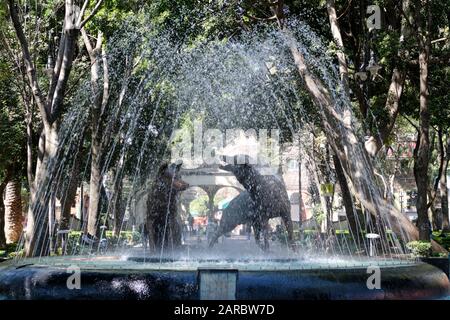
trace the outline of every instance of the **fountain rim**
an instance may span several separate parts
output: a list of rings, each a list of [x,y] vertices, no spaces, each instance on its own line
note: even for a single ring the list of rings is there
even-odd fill
[[[195,271],[205,269],[221,270],[256,271],[309,271],[332,270],[367,270],[368,267],[391,268],[398,268],[416,266],[424,263],[416,260],[394,259],[387,260],[379,259],[366,259],[342,261],[337,261],[320,259],[314,260],[308,260],[304,258],[276,258],[272,259],[252,258],[221,259],[217,258],[192,258],[188,259],[164,258],[160,260],[156,257],[128,257],[120,255],[77,255],[74,256],[25,258],[18,260],[12,260],[6,261],[0,264],[0,271],[3,269],[20,269],[29,267],[43,269],[66,269],[70,267],[75,266],[84,271],[103,271],[107,272],[122,271],[136,272],[167,271]]]

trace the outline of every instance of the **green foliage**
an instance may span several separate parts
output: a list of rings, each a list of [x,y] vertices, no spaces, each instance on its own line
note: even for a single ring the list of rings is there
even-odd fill
[[[439,231],[434,231],[433,234],[432,238],[438,243],[442,246],[447,250],[450,251],[450,233],[443,233]]]
[[[25,159],[25,126],[23,120],[23,112],[18,106],[17,94],[11,84],[12,72],[5,60],[3,60],[0,55],[0,151],[0,181],[2,179],[6,169],[12,169],[19,170],[24,167]]]
[[[109,54],[113,49],[119,60],[126,56],[135,59],[146,44],[127,41],[134,30],[134,26],[151,26],[148,36],[164,36],[181,46],[175,50],[191,50],[210,42],[219,43],[239,38],[244,31],[263,27],[254,17],[267,17],[271,15],[270,9],[263,1],[243,0],[220,1],[202,0],[105,0],[100,11],[86,26],[87,31],[94,37],[99,30],[104,33],[106,43],[114,37],[115,41],[107,45]],[[384,0],[372,1],[395,15],[385,17],[383,29],[369,35],[364,24],[364,2],[335,0],[350,71],[351,98],[355,111],[360,112],[357,91],[361,84],[354,81],[352,76],[362,63],[362,52],[366,43],[373,49],[382,68],[379,77],[364,84],[369,102],[369,115],[357,114],[363,121],[364,131],[376,134],[380,126],[388,120],[389,112],[384,108],[393,68],[399,68],[407,73],[406,85],[401,102],[400,114],[416,122],[419,115],[419,88],[417,59],[418,53],[417,39],[413,34],[400,42],[400,21],[396,2]],[[157,139],[152,137],[148,140],[148,147],[154,154],[146,156],[142,164],[142,172],[154,170],[158,159],[164,156],[163,151],[175,123],[175,117],[171,110],[175,88],[162,74],[168,70],[161,70],[150,52],[137,64],[130,82],[130,93],[137,87],[150,69],[156,80],[147,82],[145,89],[151,93],[140,119],[127,164],[126,172],[134,170],[150,119],[160,134]],[[20,102],[23,68],[17,68],[6,47],[2,45],[0,56],[0,181],[9,166],[24,169],[26,133],[24,105]],[[444,2],[434,1],[432,7],[433,17],[431,31],[433,39],[445,39],[433,43],[430,71],[430,102],[431,124],[446,130],[450,129],[450,95],[448,88],[450,81],[450,68],[447,63],[450,50],[447,8]],[[30,0],[26,6],[21,3],[21,15],[26,15],[30,25],[39,20],[38,29],[30,28],[26,30],[31,52],[35,61],[40,83],[45,90],[49,83],[45,68],[48,56],[55,53],[58,40],[53,38],[61,30],[64,7],[60,0]],[[327,54],[333,57],[338,49],[332,40],[326,9],[326,1],[300,0],[286,0],[288,18],[298,18],[308,23],[329,46]],[[303,120],[319,126],[316,108],[298,82],[299,89],[296,96],[284,97],[283,102],[294,106],[295,113],[289,116],[296,122]],[[79,85],[78,80],[90,72],[83,43],[79,41],[76,51],[76,62],[73,68],[65,100],[69,106]],[[14,52],[21,52],[12,30],[5,1],[0,1],[0,25]],[[416,134],[415,130],[404,117],[399,117],[388,144],[392,145]],[[110,64],[115,78],[111,82],[111,100],[117,99],[119,85],[124,77],[123,66],[116,60]],[[400,169],[386,161],[382,171],[389,174],[395,170],[410,174],[412,160],[401,160]],[[200,196],[191,203],[191,210],[205,216],[208,211],[207,196]],[[319,225],[326,215],[317,204],[313,209],[313,215]],[[191,129],[193,115],[186,114],[181,117],[180,126]],[[424,243],[410,243],[413,251],[423,255],[427,250]],[[133,243],[138,241],[140,235],[125,233],[119,237]],[[449,237],[435,236],[436,241],[449,249]],[[213,124],[221,120],[205,114],[196,116]],[[291,134],[287,127],[283,127],[282,139],[289,140]],[[39,116],[34,115],[34,127],[38,129],[42,125]],[[430,171],[437,172],[435,153],[431,158],[434,162]],[[406,58],[399,55],[399,48],[409,53]],[[113,242],[120,241],[107,232],[106,236]],[[72,232],[69,239],[76,241],[77,234]],[[111,166],[115,166],[117,156],[113,156]],[[34,154],[37,154],[37,144],[34,140]],[[225,96],[224,100],[233,101],[233,97]],[[273,105],[274,114],[279,109]],[[286,125],[286,121],[281,121],[281,126]],[[275,75],[271,81],[277,82]],[[87,145],[84,152],[89,153]]]
[[[197,1],[191,0],[161,0],[150,2],[146,11],[151,18],[151,22],[155,29],[155,33],[168,32],[174,40],[182,40],[189,46],[194,47],[211,40],[220,39],[225,39],[240,30],[238,22],[239,20],[236,14],[236,1],[217,1],[201,0]]]
[[[306,235],[311,235],[319,233],[319,230],[311,229],[304,229],[306,230],[302,230],[302,233]]]
[[[22,256],[24,253],[23,249],[19,250],[17,250],[18,248],[17,243],[13,243],[11,244],[7,244],[5,248],[0,248],[1,249],[0,252],[0,258],[12,259],[16,257]]]
[[[119,30],[123,27],[124,22],[131,17],[136,16],[136,14],[141,8],[143,1],[135,0],[106,0],[93,19],[87,24],[87,28],[91,33],[95,34],[100,31],[105,35],[106,39],[108,39]],[[145,3],[150,1],[144,1]],[[87,14],[89,14],[88,10]],[[137,19],[143,18],[141,17]]]
[[[137,244],[141,242],[141,234],[136,231],[121,231],[119,236],[114,236],[112,231],[105,231],[104,237],[107,241],[108,247],[113,248],[118,246],[123,247],[132,246]],[[88,254],[91,249],[86,246],[82,246],[81,243],[82,231],[70,231],[68,237],[67,254]],[[59,250],[56,255],[61,255],[63,251]]]
[[[190,212],[194,212],[198,213],[199,216],[206,216],[208,212],[208,196],[206,195],[202,195],[194,199],[190,204]]]
[[[429,257],[432,253],[432,247],[430,242],[424,241],[413,241],[406,244],[407,248],[412,251],[411,252],[414,257]]]
[[[325,214],[320,204],[316,204],[313,208],[313,217],[316,221],[318,225],[321,225],[325,218]]]
[[[125,241],[129,244],[136,244],[140,242],[141,240],[141,235],[139,232],[135,231],[121,231],[119,236],[113,236],[113,232],[111,231],[106,231],[106,238],[113,243],[117,243],[121,241]]]

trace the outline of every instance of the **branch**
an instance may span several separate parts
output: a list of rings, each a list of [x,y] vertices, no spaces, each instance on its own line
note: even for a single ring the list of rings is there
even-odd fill
[[[388,121],[380,124],[379,133],[375,138],[376,144],[376,153],[382,148],[392,131],[399,113],[400,105],[400,101],[404,90],[407,71],[397,65],[395,65],[393,70],[385,104],[385,110],[389,113]],[[402,39],[407,32],[406,27],[401,29],[400,46],[397,53],[397,60],[404,60],[408,53],[401,47]],[[412,34],[414,27],[405,12],[405,10],[409,10],[409,6],[404,3],[399,7],[404,17],[401,21],[405,20]]]
[[[109,67],[106,53],[104,48],[102,48],[102,52],[103,70],[103,96],[101,110],[101,114],[104,114],[109,101],[109,94],[110,96],[109,87]],[[98,43],[101,47],[101,41],[98,41]],[[99,39],[102,39],[101,35],[99,35]]]
[[[447,66],[449,63],[450,65],[450,54],[442,54],[442,55],[438,57],[436,56],[430,56],[429,59],[429,63],[432,64],[444,64]],[[416,67],[420,64],[419,63],[418,59],[412,59],[407,63],[412,67]]]
[[[276,15],[266,18],[261,18],[253,16],[247,14],[247,17],[251,19],[251,20],[260,21],[270,21],[278,19]]]
[[[33,134],[33,111],[31,105],[31,100],[32,98],[27,95],[29,94],[23,93],[22,96],[23,102],[25,106],[27,139],[27,144],[26,142],[27,150],[27,161],[26,165],[27,169],[27,178],[29,187],[32,193],[36,192],[35,191],[35,177],[33,173],[33,138],[32,140]]]
[[[95,50],[100,51],[102,49],[103,39],[103,33],[100,31],[99,31],[97,36],[97,40]]]
[[[399,6],[399,9],[406,22],[411,30],[418,30],[418,26],[414,23],[414,25],[410,20],[405,11],[404,11],[402,6]],[[421,41],[420,37],[415,33],[414,32],[415,36],[419,42]]]
[[[374,169],[373,171],[376,176],[380,177],[380,179],[381,179],[384,186],[384,195],[383,195],[386,200],[388,192],[388,187],[384,176],[383,175],[379,173]]]
[[[418,125],[414,124],[406,115],[402,115],[402,117],[406,119],[416,130],[418,132],[419,132],[419,128]]]
[[[57,119],[62,111],[63,104],[66,87],[68,82],[73,63],[76,44],[78,36],[78,26],[72,22],[74,11],[73,5],[68,1],[66,1],[65,15],[64,20],[64,29],[63,36],[61,39],[60,49],[64,50],[59,52],[59,58],[61,57],[62,61],[59,70],[59,74],[55,74],[53,78],[58,80],[53,84],[54,90],[49,97],[48,103],[51,107],[51,116],[50,120],[53,122]],[[100,0],[94,9],[89,18],[95,14],[103,1],[104,0]],[[85,2],[84,9],[85,9],[87,5]]]
[[[50,113],[46,105],[37,79],[36,70],[30,55],[28,43],[23,31],[22,26],[19,20],[18,14],[15,7],[15,0],[8,0],[8,4],[11,18],[15,31],[17,37],[21,46],[28,79],[34,98],[39,109],[45,126],[48,126],[50,122]]]
[[[85,1],[80,11],[78,19],[76,24],[77,26],[81,25],[83,16],[84,16],[86,9],[90,1],[89,0],[85,0]]]
[[[405,79],[405,73],[400,71],[396,66],[393,71],[390,85],[388,90],[386,102],[385,107],[389,114],[389,122],[381,128],[379,130],[379,134],[375,138],[376,140],[377,152],[380,150],[386,141],[393,129],[399,112],[400,105],[400,101],[404,87]]]
[[[433,191],[436,193],[439,186],[439,181],[443,172],[445,163],[445,152],[443,140],[443,132],[442,128],[439,128],[438,133],[438,147],[440,155],[440,159],[438,173],[433,187]]]
[[[96,60],[95,59],[93,52],[93,48],[88,36],[87,33],[84,28],[81,28],[80,30],[85,46],[90,58],[91,59],[91,63],[93,62],[92,60]]]
[[[49,103],[51,106],[51,117],[50,119],[52,123],[57,119],[62,111],[63,102],[66,88],[73,63],[73,58],[75,49],[76,41],[76,35],[71,32],[66,34],[65,39],[63,58],[62,62],[61,67],[54,92]]]
[[[54,94],[58,80],[61,69],[61,67],[63,59],[65,44],[65,37],[64,28],[63,28],[58,49],[58,54],[53,71],[50,88],[48,92],[47,99],[47,101],[50,101]]]
[[[347,13],[350,7],[351,7],[352,1],[353,0],[349,0],[348,4],[346,8],[343,13],[338,16],[340,17],[337,17],[337,21],[338,20]]]
[[[401,14],[404,18],[411,30],[415,30],[416,29],[415,25],[412,24],[402,7],[401,8],[401,5],[399,9]]]
[[[437,43],[439,42],[448,40],[448,37],[441,37],[443,38],[436,39],[431,41],[431,44]]]
[[[82,21],[78,26],[80,29],[83,28],[86,23],[97,13],[101,6],[103,2],[103,0],[99,0],[92,11],[87,18]],[[80,18],[82,17],[80,14]]]
[[[429,210],[433,204],[436,198],[437,192],[431,191],[433,190],[428,189],[427,191],[428,195],[429,199],[430,197],[429,201],[426,206],[427,208],[427,210]]]
[[[335,43],[340,50],[336,53],[338,59],[339,67],[340,74],[344,89],[347,94],[349,93],[348,64],[347,66],[346,56],[344,52],[344,46],[340,29],[336,12],[335,4],[335,0],[327,0],[327,9],[331,30]]]

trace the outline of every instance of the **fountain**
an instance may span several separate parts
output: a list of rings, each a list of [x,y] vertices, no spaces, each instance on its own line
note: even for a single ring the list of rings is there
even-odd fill
[[[49,203],[66,197],[69,174],[74,167],[80,145],[89,122],[88,110],[93,98],[88,78],[80,88],[60,129],[58,153],[47,165],[48,177],[40,187],[33,208],[35,245],[25,251],[28,239],[22,239],[16,258],[0,265],[0,299],[341,299],[387,299],[432,298],[448,295],[449,284],[447,276],[435,267],[411,259],[405,244],[409,241],[408,231],[392,227],[395,221],[382,213],[374,224],[371,219],[364,219],[354,210],[357,225],[366,228],[368,239],[333,235],[328,230],[317,237],[304,235],[293,252],[282,239],[271,239],[269,252],[262,251],[253,241],[237,237],[224,240],[212,248],[192,236],[179,247],[167,242],[154,251],[142,244],[142,217],[145,213],[143,202],[149,182],[154,181],[160,164],[169,158],[172,142],[185,141],[176,129],[190,127],[198,119],[215,134],[234,128],[258,128],[279,130],[289,139],[309,133],[315,116],[302,88],[304,84],[291,55],[292,39],[314,74],[322,80],[336,105],[336,113],[345,112],[343,105],[350,102],[340,88],[339,74],[321,42],[307,26],[299,21],[288,22],[291,35],[270,28],[244,34],[238,40],[208,43],[192,49],[184,43],[174,43],[170,35],[153,35],[150,24],[128,23],[107,47],[111,91],[108,114],[103,125],[111,136],[104,150],[101,174],[109,195],[94,226],[98,231],[98,239],[87,237],[87,225],[60,230],[51,217],[55,214]],[[193,159],[190,150],[185,163],[194,166],[204,165],[204,156],[196,157],[199,148],[194,131]],[[113,242],[104,237],[111,225],[107,220],[115,217],[116,235]],[[87,182],[89,159],[83,159],[80,175]],[[114,204],[118,196],[124,205],[125,220]],[[350,127],[343,128],[362,136],[359,126],[352,120]],[[361,181],[367,178],[368,163],[357,176]],[[139,240],[123,239],[121,231],[129,232]],[[304,150],[308,149],[308,138],[300,138]],[[382,203],[374,202],[377,211],[383,212]],[[210,150],[214,161],[218,147]],[[358,157],[349,161],[358,161],[365,158],[355,153]],[[376,186],[372,185],[370,192],[376,194]],[[216,169],[214,162],[206,165]]]

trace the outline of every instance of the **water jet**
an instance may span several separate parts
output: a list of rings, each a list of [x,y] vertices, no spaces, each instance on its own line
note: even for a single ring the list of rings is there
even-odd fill
[[[350,100],[340,88],[340,77],[333,60],[327,53],[323,44],[305,24],[295,21],[287,24],[293,34],[275,30],[245,34],[238,40],[225,43],[214,43],[197,48],[174,44],[164,37],[152,38],[146,25],[118,36],[110,42],[126,43],[109,51],[112,87],[118,92],[111,99],[111,109],[105,123],[117,129],[107,145],[100,172],[109,196],[105,207],[87,218],[99,218],[89,222],[87,231],[82,225],[65,244],[61,255],[50,246],[54,240],[47,235],[50,207],[48,203],[56,197],[75,160],[74,154],[88,121],[86,109],[93,95],[87,79],[70,106],[69,112],[61,126],[58,152],[47,164],[48,177],[38,189],[37,200],[33,205],[35,246],[25,248],[29,257],[24,259],[20,245],[16,259],[0,264],[0,299],[181,299],[192,300],[204,298],[243,299],[423,299],[448,295],[449,281],[444,273],[431,265],[415,261],[406,248],[406,243],[416,236],[415,228],[393,205],[382,198],[375,180],[371,160],[366,153],[359,123],[352,117]],[[253,128],[278,129],[301,142],[305,157],[314,160],[314,148],[305,137],[311,127],[311,116],[317,116],[334,151],[338,156],[365,209],[376,218],[360,219],[355,209],[355,220],[362,237],[339,235],[331,223],[323,233],[320,225],[312,237],[303,229],[297,239],[298,252],[290,251],[286,233],[282,230],[270,240],[269,253],[262,252],[251,239],[244,240],[237,235],[209,249],[199,230],[183,243],[172,244],[170,235],[165,234],[155,248],[145,248],[140,240],[121,241],[121,231],[140,230],[149,205],[159,199],[147,199],[149,187],[154,181],[161,163],[169,158],[168,149],[171,143],[182,138],[171,134],[184,123],[187,128],[199,117],[210,127],[219,131],[234,128]],[[123,221],[112,220],[120,229],[114,242],[88,243],[86,232],[103,238],[111,219],[120,219],[120,206],[113,205],[119,197],[124,205]],[[321,79],[323,99],[315,111],[311,111],[304,97],[304,85]],[[369,267],[380,268],[381,289],[370,289],[367,284]],[[72,290],[67,287],[71,267],[80,268],[81,288]],[[130,56],[148,62],[143,66],[120,64]],[[222,280],[224,290],[211,295],[210,282]],[[157,227],[166,230],[170,212],[158,208],[163,222]],[[228,179],[223,179],[213,189],[201,184],[208,197]],[[375,233],[381,237],[375,243],[364,241],[363,232],[367,236]],[[332,212],[328,201],[323,201],[319,193],[317,204],[324,202],[325,213]],[[164,108],[167,117],[154,117],[156,111]],[[209,211],[214,210],[214,199],[209,198]],[[171,223],[177,224],[177,216],[171,215]],[[67,232],[62,229],[55,234],[65,236]],[[271,68],[267,69],[267,60],[272,60]],[[209,212],[208,219],[213,219],[213,212]],[[131,41],[141,45],[131,47]],[[82,172],[84,182],[89,177]]]

